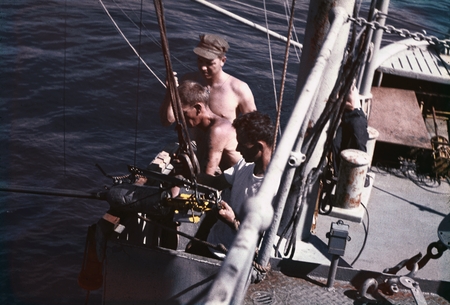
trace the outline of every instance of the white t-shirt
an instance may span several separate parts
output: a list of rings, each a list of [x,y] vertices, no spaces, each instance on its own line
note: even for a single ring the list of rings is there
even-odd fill
[[[249,197],[256,195],[262,183],[263,177],[258,177],[253,174],[254,167],[254,163],[248,163],[242,158],[238,163],[224,172],[225,177],[228,183],[232,185],[230,199],[228,203],[234,211],[236,219],[241,220],[243,219],[244,213],[243,205]],[[236,235],[236,231],[231,228],[224,222],[219,219],[211,229],[207,239],[208,243],[215,244],[223,244],[228,250],[231,245]],[[222,258],[226,255],[221,252],[210,248],[211,251],[217,256]]]

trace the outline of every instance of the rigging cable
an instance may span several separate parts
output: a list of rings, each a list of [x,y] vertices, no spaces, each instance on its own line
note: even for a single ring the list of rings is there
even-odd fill
[[[64,50],[63,71],[63,161],[64,177],[66,174],[66,49],[67,43],[66,45],[67,35],[67,0],[64,3]]]
[[[147,29],[141,18],[141,23],[139,27],[128,14],[121,8],[117,2],[118,1],[112,0],[121,11],[125,17],[127,17],[130,22],[137,28],[139,29],[141,25],[146,31]],[[150,34],[150,35],[144,32],[144,35],[148,38],[155,44],[159,47],[161,48],[161,43],[154,36]],[[188,70],[193,71],[192,67],[191,67],[187,65],[175,56],[171,55],[172,58],[174,59],[184,67]],[[129,2],[127,2],[129,9],[134,13],[135,13],[131,7],[130,6]]]
[[[162,0],[153,0],[160,29],[160,33],[166,70],[167,89],[170,96],[170,100],[177,124],[177,128],[180,146],[182,154],[186,153],[189,160],[185,160],[191,163],[193,171],[191,171],[191,178],[195,180],[195,175],[199,173],[200,170],[196,156],[193,149],[182,108],[180,97],[177,89],[177,85],[170,58],[168,42],[166,34],[166,30]]]
[[[123,33],[113,18],[110,14],[108,10],[101,0],[99,0],[99,1],[106,13],[109,17],[119,33],[124,39],[128,44],[130,47],[142,62],[146,67],[155,77],[166,89],[166,85],[165,84],[155,73],[147,64],[144,60],[136,50]]]
[[[288,24],[289,24],[290,17],[288,16],[294,15],[289,11],[288,2],[286,1],[284,1],[285,17]],[[295,25],[293,25],[292,28],[292,35],[294,36],[292,39],[293,41],[295,36],[295,41],[299,42],[298,36],[295,29]],[[301,48],[297,48],[300,50],[300,53],[298,51],[295,45],[293,45],[294,50],[296,54],[298,62],[300,63],[300,55],[302,49]]]
[[[286,78],[287,68],[289,55],[289,51],[292,31],[293,27],[294,13],[295,4],[296,0],[293,0],[292,3],[291,13],[288,30],[285,53],[283,69],[279,95],[277,115],[275,130],[279,130],[280,128],[280,120],[282,103],[283,97]],[[272,152],[275,150],[276,144],[277,133],[275,131],[274,138]]]
[[[266,4],[265,0],[263,2],[265,20],[267,32],[268,49],[269,53],[269,58],[271,70],[274,96],[275,106],[277,110],[277,112],[279,111],[278,107],[277,92],[276,86],[274,69],[273,65],[273,61],[271,43],[269,32],[269,28],[267,15]],[[274,137],[276,137],[278,126],[276,126],[275,131],[275,133]],[[281,129],[279,132],[281,133]]]
[[[140,65],[141,61],[139,60],[138,59],[137,76],[137,87],[136,102],[136,106],[135,127],[135,136],[134,161],[133,165],[136,166],[137,148],[138,133],[139,111],[139,102],[140,80]],[[139,35],[138,51],[139,55],[141,53],[142,27],[142,16],[143,0],[141,0],[140,18]]]

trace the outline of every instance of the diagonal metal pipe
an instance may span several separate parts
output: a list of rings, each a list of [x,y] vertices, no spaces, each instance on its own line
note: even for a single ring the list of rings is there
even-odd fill
[[[314,95],[324,76],[324,72],[337,40],[338,34],[345,23],[348,16],[347,12],[342,7],[337,7],[332,10],[335,17],[317,58],[311,73],[307,79],[296,105],[304,106],[305,110],[312,104]],[[275,241],[281,218],[292,182],[296,167],[290,165],[286,171],[286,175],[281,188],[282,193],[277,194],[281,200],[273,204],[276,211],[272,224],[265,234],[265,237],[259,254],[258,263],[263,266],[267,265],[270,258],[270,252]],[[304,139],[304,135],[300,135],[295,151],[292,154],[292,156],[298,155]],[[290,134],[286,128],[285,136]],[[307,96],[310,100],[306,100],[303,96]],[[288,165],[292,164],[290,161]]]
[[[274,212],[272,206],[272,202],[279,188],[282,176],[291,157],[293,148],[317,89],[320,85],[328,62],[340,30],[348,18],[347,12],[341,6],[334,9],[335,17],[315,64],[297,101],[286,127],[270,163],[259,191],[255,197],[249,198],[246,205],[246,216],[243,220],[239,231],[206,298],[206,304],[241,304],[248,283],[248,279],[256,245],[259,235],[271,225]]]

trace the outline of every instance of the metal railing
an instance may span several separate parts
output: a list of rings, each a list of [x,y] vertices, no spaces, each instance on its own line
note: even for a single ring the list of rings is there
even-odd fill
[[[271,225],[271,229],[265,235],[266,243],[269,250],[274,240],[279,223],[279,217],[276,223],[272,223],[274,213],[272,205],[273,200],[280,187],[282,177],[286,170],[286,166],[289,165],[288,172],[283,182],[288,183],[281,188],[283,193],[278,194],[280,199],[286,197],[284,192],[288,192],[292,181],[286,178],[303,160],[303,156],[297,152],[293,152],[293,148],[296,143],[304,140],[299,135],[310,106],[323,79],[325,69],[330,58],[339,32],[348,20],[348,13],[341,7],[333,8],[334,18],[314,66],[297,100],[291,116],[269,165],[260,189],[255,197],[249,198],[246,205],[246,216],[243,220],[234,242],[227,255],[216,278],[213,283],[206,299],[206,304],[241,304],[248,284],[251,265],[255,253],[256,243],[260,234]],[[277,214],[283,211],[285,202],[283,199],[276,203]],[[263,250],[264,261],[269,260],[269,253]]]

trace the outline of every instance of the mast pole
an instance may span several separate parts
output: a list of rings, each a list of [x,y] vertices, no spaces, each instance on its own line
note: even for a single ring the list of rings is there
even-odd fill
[[[377,60],[376,55],[379,51],[382,39],[383,33],[383,29],[377,29],[372,39],[373,48],[373,52],[369,59],[365,69],[361,83],[360,94],[364,96],[369,96],[371,92],[371,89],[375,70],[378,68],[376,65]],[[376,7],[378,11],[375,21],[379,22],[381,26],[385,25],[386,18],[388,11],[390,0],[378,0]]]
[[[339,0],[335,1],[325,0],[319,1],[310,1],[310,6],[305,36],[304,48],[302,54],[297,85],[297,92],[301,92],[305,82],[305,78],[311,69],[311,64],[318,55],[326,40],[330,25],[328,18],[328,13],[332,7],[342,7],[351,17],[355,4],[355,0]],[[342,27],[337,35],[336,41],[332,49],[330,49],[331,55],[324,72],[324,76],[320,86],[316,92],[315,100],[308,111],[310,115],[303,122],[302,128],[303,134],[315,125],[320,116],[323,111],[329,96],[332,91],[338,76],[349,35],[351,22],[347,22]],[[318,194],[319,184],[318,182],[312,185],[305,204],[301,206],[300,217],[298,225],[298,237],[301,240],[307,240],[311,235],[311,229],[313,222],[315,207]],[[308,173],[319,164],[324,146],[326,136],[324,133],[319,140],[315,150],[304,172]],[[298,194],[292,194],[287,201],[285,215],[291,215],[294,207],[297,200]],[[330,16],[333,19],[337,16]]]

